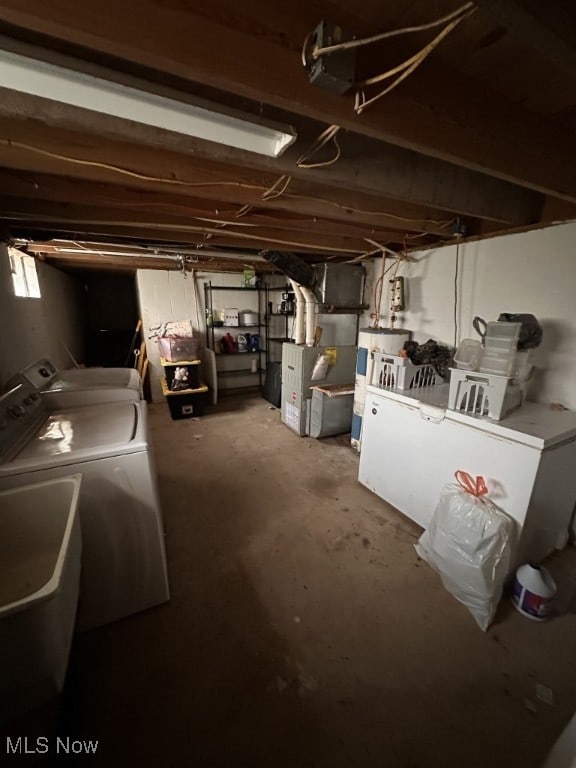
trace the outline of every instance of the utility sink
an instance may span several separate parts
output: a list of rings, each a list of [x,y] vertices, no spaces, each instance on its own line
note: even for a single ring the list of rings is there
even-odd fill
[[[80,521],[77,512],[81,475],[77,474],[0,492],[0,718],[16,715],[45,703],[56,697],[63,687],[74,627],[78,599],[81,553]]]

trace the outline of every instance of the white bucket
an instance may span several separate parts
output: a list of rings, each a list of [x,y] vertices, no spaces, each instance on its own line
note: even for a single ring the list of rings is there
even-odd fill
[[[535,621],[543,621],[550,616],[552,608],[552,602],[556,592],[556,585],[550,574],[544,567],[530,564],[526,564],[519,567],[516,572],[512,600],[517,610],[523,615]]]

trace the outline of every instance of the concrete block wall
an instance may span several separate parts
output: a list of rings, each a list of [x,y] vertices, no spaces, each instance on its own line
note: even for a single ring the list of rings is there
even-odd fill
[[[0,248],[0,370],[0,388],[13,375],[26,366],[43,357],[49,357],[59,368],[68,368],[74,365],[64,346],[68,348],[78,363],[84,362],[84,333],[85,321],[82,303],[82,288],[80,283],[69,275],[40,261],[36,261],[41,298],[16,297],[14,293],[7,247],[1,243]]]
[[[137,283],[141,315],[145,334],[149,364],[152,398],[155,403],[163,401],[160,383],[163,373],[156,341],[150,338],[150,329],[168,321],[191,320],[201,346],[205,345],[206,322],[204,284],[209,281],[216,285],[241,288],[243,284],[243,277],[241,273],[215,273],[199,272],[194,276],[189,273],[186,278],[179,271],[137,270]],[[240,309],[257,309],[258,294],[222,291],[213,295],[214,308],[236,307]],[[219,387],[253,385],[253,378],[244,379],[239,377],[232,380],[223,378],[219,380]],[[233,366],[234,360],[227,359],[219,362],[219,367]],[[284,284],[284,278],[279,278],[280,284]],[[265,309],[262,302],[261,311]],[[264,301],[263,293],[260,300]]]

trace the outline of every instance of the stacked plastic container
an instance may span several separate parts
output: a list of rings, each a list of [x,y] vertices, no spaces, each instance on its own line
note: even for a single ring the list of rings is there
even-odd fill
[[[513,374],[520,331],[522,323],[514,322],[492,321],[487,323],[487,327],[484,339],[484,347],[480,361],[479,372],[509,377]]]
[[[451,369],[450,386],[448,408],[483,417],[499,420],[521,405],[523,398],[525,385],[531,370],[530,360],[531,350],[517,351],[522,324],[518,322],[492,321],[487,323],[483,347],[478,341],[467,339],[462,341],[454,357],[456,368]]]

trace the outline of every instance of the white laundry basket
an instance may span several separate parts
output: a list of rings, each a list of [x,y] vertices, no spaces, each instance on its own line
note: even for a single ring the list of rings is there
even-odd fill
[[[510,377],[474,372],[451,368],[448,408],[470,414],[500,420],[513,410],[521,405],[523,396],[522,386],[513,383]]]
[[[441,383],[441,378],[436,372],[433,366],[429,364],[423,365],[415,365],[406,357],[387,355],[382,353],[372,352],[374,363],[372,370],[371,384],[382,389],[399,389],[403,390],[419,388],[435,385]]]

